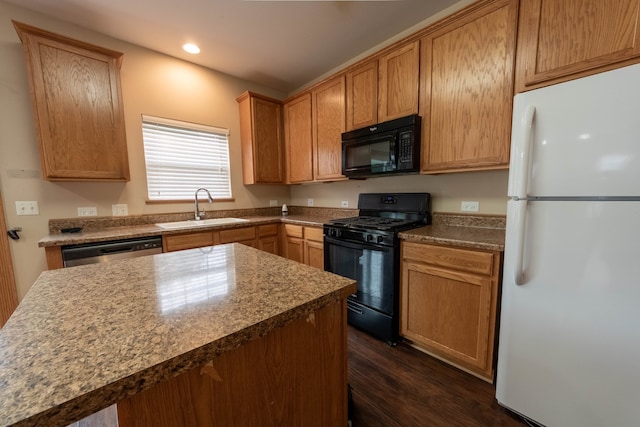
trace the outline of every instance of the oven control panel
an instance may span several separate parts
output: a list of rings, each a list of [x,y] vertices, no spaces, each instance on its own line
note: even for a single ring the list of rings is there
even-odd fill
[[[361,244],[367,244],[389,246],[393,246],[395,243],[395,233],[372,230],[369,231],[335,227],[324,225],[324,235],[336,239],[347,242],[351,242]]]

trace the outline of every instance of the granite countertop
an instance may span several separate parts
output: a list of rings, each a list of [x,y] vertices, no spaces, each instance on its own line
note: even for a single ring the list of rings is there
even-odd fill
[[[42,238],[38,243],[40,247],[60,246],[132,238],[190,233],[207,230],[219,230],[275,223],[289,223],[307,226],[320,227],[334,218],[356,216],[358,210],[340,210],[317,208],[312,210],[305,210],[284,216],[270,214],[262,215],[236,215],[241,212],[229,212],[221,213],[229,216],[247,219],[247,222],[176,229],[164,229],[153,224],[136,224],[137,217],[116,220],[104,218],[108,223],[89,224],[85,231],[78,233],[64,233],[54,232]],[[432,225],[406,231],[399,234],[400,238],[406,241],[441,244],[496,251],[503,251],[506,217],[501,215],[441,213],[435,212]],[[63,226],[78,226],[77,219],[56,220],[56,230]],[[156,218],[156,222],[168,222],[187,219],[188,213],[178,218]]]
[[[238,217],[249,220],[245,222],[220,225],[214,225],[176,229],[165,229],[153,224],[127,225],[83,231],[76,233],[52,233],[40,239],[38,243],[39,247],[59,246],[106,241],[112,240],[156,236],[190,233],[208,230],[219,230],[246,227],[272,223],[288,223],[318,227],[329,221],[334,216],[320,215],[290,215],[286,216],[258,216]]]
[[[505,217],[500,215],[463,215],[434,213],[432,225],[406,231],[398,234],[402,240],[411,242],[439,244],[494,251],[504,251],[505,235]]]
[[[345,297],[356,290],[354,281],[239,244],[229,244],[43,272],[0,332],[0,425],[64,425],[86,416],[166,379],[206,363],[219,354],[237,347],[291,321],[305,316],[328,303]]]

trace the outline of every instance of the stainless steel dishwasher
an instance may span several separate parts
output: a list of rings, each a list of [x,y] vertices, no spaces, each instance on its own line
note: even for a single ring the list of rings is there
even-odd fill
[[[117,260],[162,253],[162,238],[159,236],[127,239],[63,246],[61,249],[64,267],[69,267],[88,264],[101,263]]]

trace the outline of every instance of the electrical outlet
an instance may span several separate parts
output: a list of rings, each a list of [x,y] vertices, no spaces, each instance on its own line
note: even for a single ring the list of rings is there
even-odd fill
[[[313,198],[308,198],[307,201],[307,206],[311,207],[314,206],[314,202]]]
[[[478,212],[479,210],[479,202],[477,201],[461,201],[461,211],[466,212]]]
[[[39,215],[38,201],[15,201],[16,207],[17,215]]]
[[[97,208],[95,207],[78,207],[77,210],[78,216],[82,217],[93,216],[97,216]]]
[[[278,206],[278,201],[276,200],[270,200],[269,202],[269,206],[274,207],[274,206]]]
[[[349,204],[349,202],[347,201],[341,201],[341,207],[344,208],[348,208]]]
[[[126,204],[116,204],[112,205],[112,215],[115,216],[124,216],[128,215],[128,205]]]

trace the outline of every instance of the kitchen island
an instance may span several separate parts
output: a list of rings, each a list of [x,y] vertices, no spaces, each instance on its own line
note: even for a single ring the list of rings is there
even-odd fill
[[[43,272],[0,333],[0,425],[66,425],[117,402],[120,426],[192,425],[197,426],[342,425],[346,424],[346,296],[355,291],[354,281],[239,244],[229,244]]]

